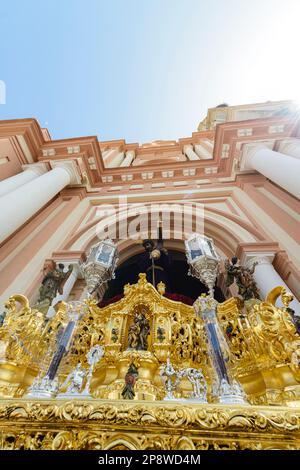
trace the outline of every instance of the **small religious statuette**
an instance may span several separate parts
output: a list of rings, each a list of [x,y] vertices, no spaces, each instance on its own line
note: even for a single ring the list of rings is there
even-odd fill
[[[103,357],[104,351],[100,345],[95,345],[97,346],[92,347],[87,354],[87,361],[89,365],[89,369],[87,370],[82,367],[81,363],[78,363],[75,369],[70,373],[61,387],[62,390],[68,383],[69,385],[66,392],[58,394],[58,398],[69,398],[76,395],[76,398],[88,399],[92,398],[90,391],[90,386],[92,378],[93,370],[97,362]],[[85,387],[83,386],[85,381]]]
[[[84,395],[90,395],[90,386],[95,365],[101,360],[104,354],[104,350],[102,346],[98,345],[97,345],[93,347],[92,347],[87,354],[87,361],[89,365],[89,369],[88,371],[86,384],[85,388],[83,392]]]
[[[135,322],[129,327],[128,334],[128,349],[137,349],[139,333],[140,329],[139,330],[139,325]]]
[[[199,402],[203,403],[207,403],[207,385],[201,370],[193,368],[186,368],[178,372],[178,379],[180,380],[185,377],[189,380],[193,387],[193,391],[189,398],[190,399]]]
[[[253,276],[257,263],[254,263],[251,269],[238,264],[238,259],[235,257],[233,257],[230,262],[228,259],[225,263],[225,268],[227,276],[226,282],[227,286],[232,285],[234,281],[235,281],[239,290],[239,294],[244,300],[255,299],[260,299],[259,290],[253,278]]]
[[[83,384],[86,376],[86,370],[82,367],[81,363],[78,363],[76,367],[68,376],[63,384],[61,388],[63,388],[67,385],[68,385],[67,392],[66,390],[66,395],[79,395],[81,392],[83,388]]]
[[[60,263],[58,265],[52,260],[46,262],[43,268],[43,276],[42,283],[39,289],[39,295],[36,306],[39,310],[43,311],[47,311],[47,309],[52,303],[57,294],[63,294],[63,284],[70,274],[73,268],[71,264],[67,272],[64,272],[64,265]]]
[[[115,344],[118,340],[118,336],[119,332],[118,328],[112,328],[111,333],[111,339]]]
[[[135,314],[134,323],[129,327],[128,334],[128,349],[142,350],[145,351],[148,349],[148,336],[150,333],[150,325],[148,319],[146,318],[145,311],[143,310],[140,312]]]
[[[123,399],[129,399],[131,400],[135,398],[134,386],[138,377],[138,371],[135,365],[131,364],[126,374],[125,379],[125,385],[122,391],[122,395]]]
[[[157,339],[161,342],[163,342],[165,339],[165,329],[161,327],[158,327],[157,330]]]
[[[175,400],[174,393],[173,393],[176,389],[179,382],[178,374],[175,370],[171,362],[169,357],[168,356],[166,364],[161,367],[160,371],[160,375],[163,381],[165,386],[166,394],[164,399],[167,400]]]

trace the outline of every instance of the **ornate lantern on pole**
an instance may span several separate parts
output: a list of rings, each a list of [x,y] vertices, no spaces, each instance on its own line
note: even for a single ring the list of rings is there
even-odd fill
[[[190,267],[189,274],[197,278],[207,286],[209,290],[209,295],[202,294],[195,302],[193,306],[195,311],[203,320],[208,340],[209,350],[213,366],[217,374],[217,382],[214,387],[213,394],[219,395],[219,403],[245,403],[244,393],[240,385],[235,381],[231,381],[229,377],[226,365],[226,361],[229,356],[229,352],[227,344],[223,334],[219,326],[216,311],[218,303],[214,298],[214,288],[220,264],[220,259],[215,250],[213,240],[205,236],[194,233],[185,241],[187,261]]]
[[[207,286],[209,290],[209,296],[213,298],[214,294],[214,287],[218,272],[220,261],[219,257],[216,252],[212,239],[198,234],[194,233],[185,241],[187,261],[188,261],[190,267],[189,274],[197,278]]]
[[[117,249],[112,240],[106,239],[95,245],[91,249],[85,263],[81,265],[81,270],[86,281],[89,295],[92,296],[103,283],[115,278],[115,270],[118,260],[118,254]]]

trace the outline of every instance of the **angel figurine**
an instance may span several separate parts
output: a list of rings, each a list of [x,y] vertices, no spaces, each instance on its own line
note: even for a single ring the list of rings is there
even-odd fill
[[[83,384],[86,376],[86,370],[82,367],[81,363],[78,363],[74,370],[68,375],[66,379],[61,388],[63,388],[67,385],[69,384],[68,389],[67,387],[66,394],[69,395],[76,395],[80,394],[83,388]]]

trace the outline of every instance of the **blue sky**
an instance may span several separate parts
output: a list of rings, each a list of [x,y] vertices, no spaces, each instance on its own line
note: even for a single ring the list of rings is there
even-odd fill
[[[97,134],[100,140],[125,138],[129,142],[147,142],[158,139],[175,139],[190,135],[204,116],[207,109],[225,101],[231,105],[281,99],[300,99],[299,45],[300,41],[300,0],[25,0],[3,0],[0,4],[0,79],[6,83],[6,104],[0,105],[0,119],[35,117],[43,127],[48,127],[53,139]]]

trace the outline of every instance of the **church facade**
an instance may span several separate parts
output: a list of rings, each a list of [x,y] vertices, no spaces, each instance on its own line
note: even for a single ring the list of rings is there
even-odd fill
[[[192,136],[173,141],[156,141],[139,145],[122,140],[99,141],[97,136],[52,140],[47,129],[41,128],[35,119],[0,120],[0,301],[2,314],[0,332],[0,428],[2,448],[162,449],[247,448],[300,448],[300,360],[299,356],[300,276],[300,114],[294,102],[286,101],[236,106],[221,105],[211,109]],[[205,327],[203,299],[211,298],[204,282],[187,275],[186,240],[195,232],[212,241],[219,264],[214,287],[217,317],[216,331]],[[76,318],[79,324],[63,347],[60,359],[53,363],[59,328],[66,334],[71,331],[66,320],[67,304],[83,303],[89,294],[83,266],[87,266],[92,249],[107,238],[111,244],[99,253],[99,260],[106,264],[116,247],[114,271],[105,278],[95,297],[87,301],[90,314]],[[54,394],[48,402],[27,393],[36,378],[46,374],[50,369],[60,384],[72,374],[73,400]],[[214,393],[213,364],[220,368],[222,380],[234,381],[243,391],[244,401],[221,404]],[[237,280],[235,266],[244,266],[260,294],[241,295],[244,279]],[[73,374],[80,361],[87,373],[85,389],[90,395],[79,399],[80,373]],[[211,336],[211,344],[220,343],[218,363],[216,346],[213,354],[218,365],[205,353],[206,333]],[[98,346],[104,349],[98,363],[86,358],[88,351]],[[154,261],[147,265],[147,240],[158,240],[148,247]],[[231,271],[236,282],[228,283],[229,262]],[[205,400],[199,388],[205,382]],[[70,424],[69,431],[63,431],[66,421]]]

